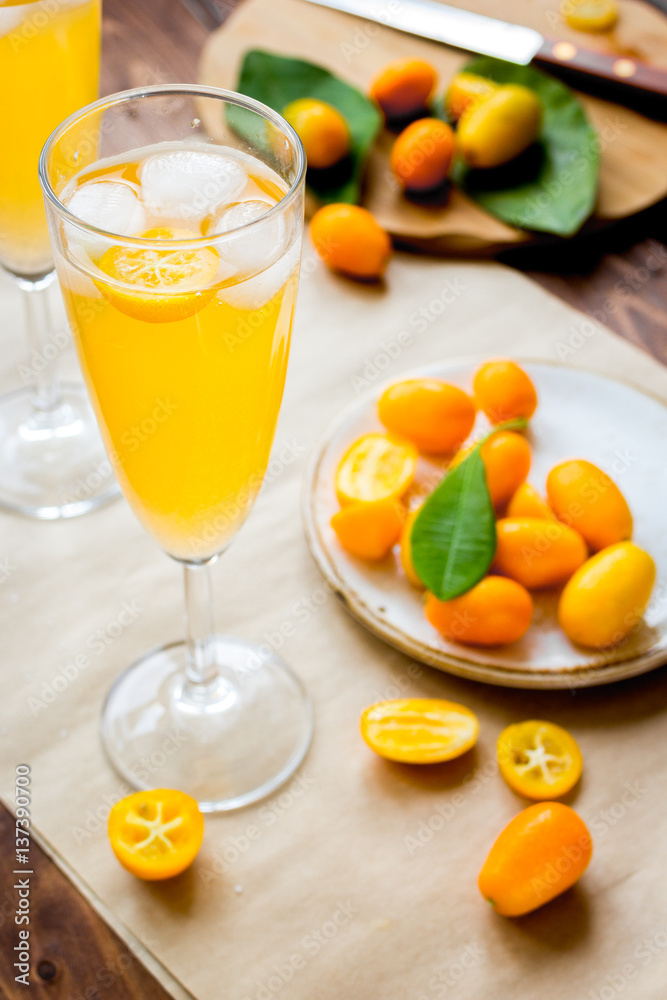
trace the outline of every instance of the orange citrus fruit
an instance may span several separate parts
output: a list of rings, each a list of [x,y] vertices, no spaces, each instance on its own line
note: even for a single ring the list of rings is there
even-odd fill
[[[428,594],[425,606],[426,619],[448,640],[468,645],[486,646],[507,645],[519,640],[526,632],[532,619],[533,601],[525,587],[513,580],[497,576],[487,576],[468,591],[456,598],[442,602],[433,594]]]
[[[506,916],[520,916],[540,907],[565,891],[579,879],[589,864],[593,848],[592,840],[586,825],[573,809],[560,802],[545,802],[531,805],[513,818],[497,838],[481,871],[478,882],[480,892],[499,914]]]
[[[575,740],[568,731],[553,723],[540,720],[529,720],[508,726],[500,735],[497,745],[497,758],[501,775],[512,790],[531,799],[548,800],[561,797],[572,789],[581,776],[583,764],[581,752]]]
[[[370,212],[360,206],[336,202],[320,208],[311,219],[310,232],[317,253],[331,269],[355,278],[372,280],[381,278],[392,252],[392,244],[389,235],[378,223]]]
[[[478,718],[466,707],[446,700],[423,698],[409,698],[380,702],[371,706],[364,711],[361,718],[361,733],[368,746],[381,756],[387,759],[404,763],[421,764],[439,763],[456,758],[475,746],[479,730]]]
[[[398,499],[407,491],[415,475],[417,460],[417,449],[409,442],[387,434],[369,433],[356,440],[344,455],[337,470],[335,483],[337,495],[341,505],[357,501],[375,501],[385,499]]]
[[[112,849],[122,866],[137,877],[149,881],[167,879],[179,874],[191,864],[200,849],[204,831],[204,818],[195,799],[180,791],[168,789],[157,789],[137,792],[122,799],[111,808],[108,823],[108,833]]]
[[[323,101],[311,98],[302,98],[292,102],[285,107],[282,113],[284,118],[292,125],[302,141],[306,155],[308,166],[317,169],[324,169],[332,166],[348,154],[350,146],[350,132],[345,118],[335,107]]]
[[[332,518],[331,524],[342,546],[355,557],[371,561],[377,561],[383,559],[398,541],[405,518],[405,510],[398,500],[390,498],[368,502],[362,501],[352,502],[342,507]]]
[[[171,241],[195,239],[195,234],[189,231],[163,227],[150,229],[139,234],[137,238],[155,241],[155,247],[113,246],[103,254],[97,267],[113,281],[96,280],[95,284],[107,300],[121,312],[133,318],[147,322],[171,322],[186,319],[196,314],[211,300],[217,289],[212,285],[219,267],[219,256],[212,247],[188,248],[167,245]]]

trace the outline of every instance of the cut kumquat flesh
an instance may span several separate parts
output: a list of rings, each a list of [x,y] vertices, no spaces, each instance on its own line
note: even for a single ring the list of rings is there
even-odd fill
[[[137,792],[124,798],[113,806],[108,821],[108,833],[112,849],[122,866],[138,878],[149,881],[167,879],[179,874],[189,866],[197,855],[203,839],[204,820],[197,803],[192,797],[178,790],[158,789]]]
[[[368,746],[384,758],[402,763],[423,764],[437,763],[454,759],[472,748],[476,742],[479,730],[479,724],[476,716],[464,706],[441,699],[413,698],[380,702],[371,706],[363,712],[361,719],[361,733]]]
[[[359,438],[348,450],[339,464],[335,482],[337,495],[341,505],[357,501],[374,501],[383,499],[400,498],[410,486],[414,478],[418,454],[415,446],[394,436],[378,433],[370,433]]]
[[[219,256],[213,248],[161,247],[150,247],[113,246],[105,252],[99,262],[99,269],[113,279],[113,283],[98,280],[94,283],[107,300],[121,312],[135,319],[150,322],[171,322],[186,319],[194,315],[210,301],[217,288],[211,286],[219,268]],[[159,244],[166,241],[194,239],[194,234],[186,230],[155,228],[138,234],[138,238],[152,240]]]
[[[534,800],[550,800],[566,794],[578,781],[582,772],[583,762],[578,744],[569,732],[556,724],[539,720],[530,720],[509,726],[500,735],[497,745],[497,757],[501,774],[508,785],[519,794]]]

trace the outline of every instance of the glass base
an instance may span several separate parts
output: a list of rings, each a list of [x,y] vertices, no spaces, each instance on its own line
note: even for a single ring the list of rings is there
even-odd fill
[[[173,643],[151,651],[122,674],[110,690],[103,711],[102,734],[106,752],[117,771],[136,789],[175,788],[194,796],[203,812],[230,811],[260,800],[284,783],[300,765],[310,744],[313,728],[312,704],[303,684],[284,662],[264,646],[218,634],[211,641],[211,654],[220,674],[207,685],[192,685],[186,678],[186,644]]]
[[[83,385],[65,384],[62,388],[62,402],[55,411],[40,412],[33,407],[33,388],[28,386],[0,398],[0,507],[40,519],[68,518],[83,514],[113,500],[120,492],[104,450],[95,418]]]

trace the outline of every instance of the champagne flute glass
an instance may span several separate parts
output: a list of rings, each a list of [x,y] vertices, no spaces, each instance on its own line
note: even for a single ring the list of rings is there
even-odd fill
[[[47,519],[79,515],[113,498],[119,493],[83,386],[79,384],[60,385],[56,375],[58,356],[69,343],[69,334],[52,329],[48,298],[54,274],[43,202],[37,172],[40,149],[51,131],[65,116],[98,95],[100,33],[100,0],[0,0],[0,127],[8,145],[0,158],[0,263],[22,289],[30,351],[29,363],[20,367],[23,387],[0,398],[0,507]]]
[[[174,85],[133,90],[103,99],[70,117],[52,134],[41,155],[40,170],[58,276],[88,389],[122,490],[140,521],[168,554],[184,565],[187,639],[149,652],[117,679],[105,702],[102,730],[106,752],[117,769],[135,787],[175,786],[196,797],[204,811],[231,810],[263,797],[293,773],[307,751],[312,731],[311,703],[298,677],[264,645],[213,633],[209,568],[245,520],[260,488],[269,457],[283,391],[298,276],[303,225],[304,152],[296,133],[276,112],[246,97],[214,88]],[[82,220],[74,211],[79,202],[99,207],[100,226]],[[111,203],[122,206],[122,233],[105,223]]]

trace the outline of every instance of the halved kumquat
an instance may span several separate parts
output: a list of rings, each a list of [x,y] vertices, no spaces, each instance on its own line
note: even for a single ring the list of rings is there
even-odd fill
[[[528,798],[536,800],[549,800],[561,797],[572,789],[581,776],[583,764],[582,755],[577,743],[568,731],[553,723],[540,720],[530,720],[508,726],[500,735],[497,744],[497,758],[501,775],[512,790]]]
[[[369,433],[356,440],[344,455],[338,467],[335,480],[336,494],[341,505],[357,501],[371,501],[400,498],[412,484],[416,470],[418,454],[414,444],[389,434]]]
[[[96,280],[95,284],[104,297],[121,312],[135,319],[154,323],[173,322],[189,318],[201,310],[214,296],[217,287],[213,286],[219,266],[219,256],[213,247],[189,248],[185,246],[169,246],[170,241],[191,240],[197,237],[192,231],[161,227],[138,233],[137,238],[155,241],[155,247],[113,246],[104,253],[97,266],[112,281]]]
[[[466,707],[446,700],[423,698],[409,698],[380,702],[371,706],[364,711],[361,718],[361,733],[368,746],[382,757],[394,761],[413,764],[428,764],[444,762],[456,758],[469,750],[475,745],[479,730],[478,718]]]
[[[112,849],[122,866],[138,878],[150,881],[167,879],[180,874],[192,863],[201,846],[204,830],[204,818],[195,799],[180,791],[169,789],[155,789],[134,793],[117,802],[111,810],[108,822],[108,833]]]

